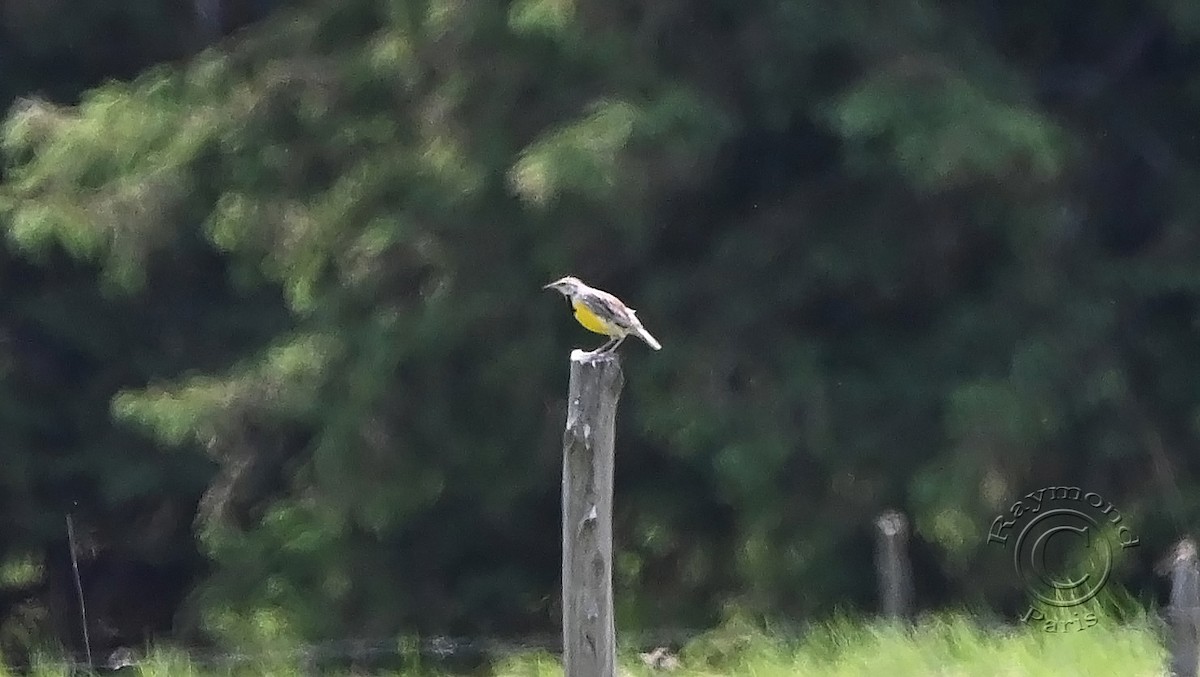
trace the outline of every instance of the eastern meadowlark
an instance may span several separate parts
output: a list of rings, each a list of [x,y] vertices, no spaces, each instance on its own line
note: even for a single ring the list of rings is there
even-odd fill
[[[661,345],[643,326],[634,309],[628,307],[619,299],[611,294],[589,286],[573,276],[567,276],[546,285],[542,288],[557,290],[569,299],[576,319],[584,327],[592,332],[608,336],[610,340],[590,353],[594,355],[615,350],[629,334],[636,335],[655,350],[661,350]]]

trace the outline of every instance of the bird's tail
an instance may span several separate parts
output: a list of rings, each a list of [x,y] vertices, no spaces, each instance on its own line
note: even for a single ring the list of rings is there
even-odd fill
[[[661,344],[643,327],[639,323],[635,328],[637,335],[653,349],[657,351],[661,349]]]

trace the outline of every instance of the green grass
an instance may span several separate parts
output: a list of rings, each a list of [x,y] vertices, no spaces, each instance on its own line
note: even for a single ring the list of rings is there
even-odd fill
[[[731,675],[754,677],[852,677],[885,674],[894,677],[1015,677],[1109,675],[1156,677],[1164,674],[1165,651],[1150,622],[1142,620],[1122,624],[1101,622],[1091,628],[1051,634],[1036,626],[1005,630],[985,629],[966,615],[943,615],[918,622],[912,628],[884,623],[865,624],[846,620],[830,622],[799,637],[783,637],[737,621],[692,640],[678,652],[683,667],[672,672],[655,671],[643,665],[634,651],[621,655],[622,673],[636,677],[671,674],[680,677],[713,677]],[[190,664],[181,654],[162,650],[123,674],[151,676],[207,677],[218,675],[290,676],[303,674],[291,661],[262,661],[233,670],[205,671]],[[500,677],[555,677],[563,674],[556,656],[543,652],[530,652],[502,659],[491,674]],[[36,677],[53,677],[70,674],[60,666],[45,662],[33,672]],[[374,673],[407,677],[443,675],[432,668],[403,673]]]
[[[1101,624],[1079,631],[1054,634],[1030,627],[1017,630],[985,630],[966,616],[943,616],[924,621],[911,629],[889,624],[832,623],[799,639],[786,641],[750,631],[735,643],[718,631],[712,639],[698,639],[681,652],[684,669],[673,674],[693,677],[723,675],[852,677],[884,674],[896,677],[912,676],[1065,677],[1072,675],[1128,675],[1133,677],[1162,675],[1165,650],[1148,623]],[[634,675],[654,674],[646,669],[631,670]]]

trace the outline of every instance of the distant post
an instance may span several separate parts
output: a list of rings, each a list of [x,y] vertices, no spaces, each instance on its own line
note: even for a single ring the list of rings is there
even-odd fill
[[[893,619],[901,620],[911,617],[914,596],[912,570],[908,552],[909,527],[907,518],[900,512],[893,510],[887,510],[876,519],[877,534],[876,557],[879,590],[883,616]]]
[[[618,357],[614,353],[593,357],[577,349],[572,353],[567,408],[567,418],[563,441],[562,510],[562,534],[563,658],[566,677],[616,677],[616,646],[612,580],[612,505],[615,459],[614,445],[616,409],[624,381]]]
[[[1171,555],[1164,564],[1162,572],[1170,577],[1171,585],[1169,607],[1167,611],[1167,618],[1170,629],[1170,643],[1168,647],[1170,658],[1169,674],[1175,677],[1196,677],[1200,661],[1198,620],[1200,620],[1200,573],[1198,569],[1196,544],[1191,538],[1186,538],[1178,543]]]

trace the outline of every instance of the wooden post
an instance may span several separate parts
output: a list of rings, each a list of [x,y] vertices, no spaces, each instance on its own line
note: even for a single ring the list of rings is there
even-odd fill
[[[567,409],[567,418],[563,441],[562,510],[562,534],[563,658],[566,677],[616,677],[616,647],[612,584],[612,504],[615,458],[614,446],[616,409],[624,380],[619,360],[615,353],[594,357],[577,349],[572,353]]]
[[[1170,643],[1168,647],[1170,658],[1169,674],[1175,677],[1197,677],[1198,664],[1200,660],[1198,625],[1200,618],[1200,571],[1197,567],[1197,545],[1192,539],[1186,538],[1178,543],[1170,557],[1164,563],[1163,572],[1170,576],[1171,584],[1170,599],[1167,618],[1170,629]]]
[[[905,619],[911,617],[913,600],[913,586],[912,569],[908,554],[908,520],[901,512],[890,510],[881,514],[876,521],[877,533],[876,562],[882,611],[885,617],[896,619]]]

